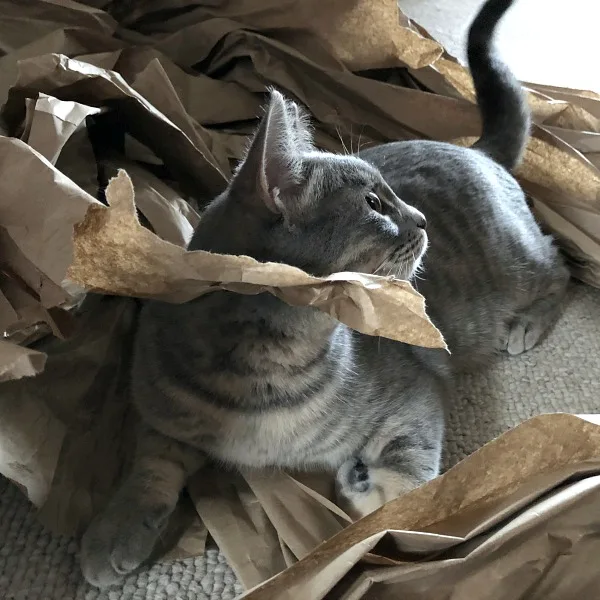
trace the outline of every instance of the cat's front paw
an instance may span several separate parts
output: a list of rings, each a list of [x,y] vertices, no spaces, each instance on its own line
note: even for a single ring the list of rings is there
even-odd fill
[[[338,502],[351,518],[358,519],[369,514],[388,502],[417,487],[419,483],[413,478],[400,472],[384,467],[369,467],[361,459],[353,459],[343,464],[337,472],[336,483]]]
[[[81,566],[84,577],[91,584],[100,588],[108,587],[122,582],[125,577],[139,567],[150,555],[164,527],[170,511],[166,507],[150,510],[130,505],[119,504],[111,507],[94,519],[82,538],[81,549]]]

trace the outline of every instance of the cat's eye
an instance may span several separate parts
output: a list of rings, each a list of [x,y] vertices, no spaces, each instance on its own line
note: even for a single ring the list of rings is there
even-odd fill
[[[376,212],[383,214],[383,208],[382,203],[380,199],[375,192],[370,192],[366,195],[365,199],[370,208]]]

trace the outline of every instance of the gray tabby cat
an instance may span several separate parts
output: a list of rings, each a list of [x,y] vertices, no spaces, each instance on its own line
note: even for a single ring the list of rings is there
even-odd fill
[[[360,157],[326,154],[313,148],[309,128],[298,107],[275,91],[245,159],[226,191],[209,205],[189,248],[293,264],[317,276],[342,271],[390,274],[406,279],[422,270],[417,286],[427,299],[429,313],[446,338],[453,354],[361,335],[313,308],[294,308],[269,295],[245,296],[220,291],[180,306],[148,301],[140,313],[131,378],[131,394],[143,423],[132,471],[104,511],[91,524],[82,541],[82,567],[87,580],[100,587],[114,583],[146,561],[188,478],[210,458],[236,467],[316,468],[335,472],[340,501],[357,517],[438,475],[443,435],[443,399],[457,369],[470,368],[501,350],[516,355],[534,346],[557,317],[569,275],[549,237],[543,235],[531,215],[521,189],[509,172],[519,161],[528,136],[529,118],[519,85],[505,66],[494,57],[491,40],[497,22],[512,3],[508,0],[488,0],[472,25],[468,42],[468,54],[483,121],[483,135],[472,150],[430,141],[392,143],[364,151]],[[424,213],[428,218],[429,250],[422,264],[427,244]]]

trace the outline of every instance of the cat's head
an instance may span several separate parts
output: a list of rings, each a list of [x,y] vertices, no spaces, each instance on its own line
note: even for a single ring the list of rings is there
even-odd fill
[[[264,117],[252,141],[247,154],[225,192],[209,205],[189,249],[202,249],[223,253],[249,255],[259,260],[281,262],[299,267],[312,274],[322,276],[341,271],[351,271],[392,275],[404,279],[410,278],[418,267],[426,248],[425,219],[422,214],[399,199],[385,181],[377,169],[356,156],[338,155],[318,151],[313,145],[309,125],[297,105],[273,91]]]

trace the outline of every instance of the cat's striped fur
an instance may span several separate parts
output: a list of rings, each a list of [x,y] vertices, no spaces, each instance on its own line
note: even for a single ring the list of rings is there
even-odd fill
[[[358,334],[314,309],[291,307],[266,294],[248,297],[220,291],[180,306],[147,301],[139,318],[130,389],[144,425],[132,473],[83,538],[83,570],[89,582],[103,586],[114,582],[146,560],[188,477],[209,457],[238,467],[322,467],[336,474],[340,499],[354,514],[363,514],[438,474],[443,432],[443,394],[456,368],[470,366],[502,349],[517,354],[534,345],[556,317],[568,275],[550,239],[541,234],[528,209],[522,191],[507,170],[517,165],[527,138],[529,119],[517,82],[491,51],[491,39],[496,23],[512,2],[508,0],[489,0],[472,26],[468,50],[485,127],[476,149],[463,149],[442,143],[416,142],[390,144],[365,151],[360,158],[319,153],[312,146],[308,129],[297,107],[275,92],[246,158],[227,190],[208,207],[190,248],[249,255],[261,260],[288,262],[318,275],[350,269],[409,277],[418,269],[427,244],[423,214],[427,215],[430,244],[417,285],[427,298],[429,311],[448,341],[453,355]]]

